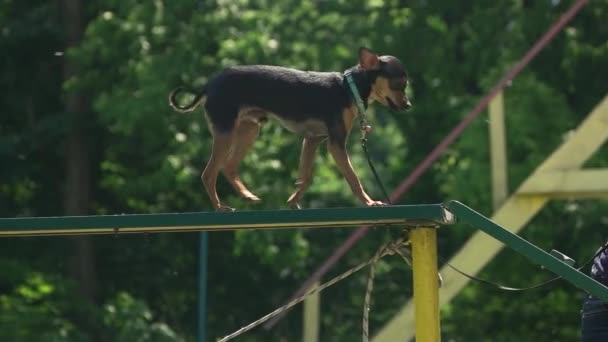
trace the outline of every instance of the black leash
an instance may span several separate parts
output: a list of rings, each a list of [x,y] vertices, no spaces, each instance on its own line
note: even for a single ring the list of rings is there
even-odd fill
[[[371,170],[378,185],[381,189],[385,197],[388,204],[391,204],[390,198],[372,162],[371,157],[367,148],[367,134],[371,131],[371,127],[367,122],[365,112],[365,106],[359,94],[358,90],[352,77],[352,71],[350,70],[345,71],[343,76],[351,91],[354,100],[359,112],[360,118],[361,144]],[[522,288],[509,287],[490,281],[473,276],[464,272],[452,265],[446,262],[447,265],[455,271],[464,276],[470,279],[486,285],[492,286],[501,290],[510,291],[522,291],[534,289],[547,285],[562,278],[560,275],[542,283]],[[608,248],[608,239],[603,247],[590,259],[577,269],[579,271],[585,267]]]
[[[521,288],[517,288],[506,286],[487,280],[476,277],[471,275],[464,272],[452,265],[448,263],[446,263],[448,266],[458,273],[472,280],[501,290],[508,291],[523,291],[535,289],[549,284],[557,280],[561,279],[561,276],[555,277],[548,280],[539,284]]]
[[[359,113],[360,119],[361,145],[363,149],[370,167],[377,183],[381,189],[385,197],[387,204],[391,204],[390,198],[371,160],[371,158],[366,146],[367,142],[367,134],[371,131],[372,127],[367,123],[365,111],[366,107],[360,95],[352,75],[352,70],[348,69],[343,73],[344,81],[348,85],[351,94]]]
[[[524,291],[539,288],[563,278],[561,276],[557,276],[539,284],[520,288],[505,286],[491,281],[479,278],[469,274],[446,262],[445,264],[458,273],[474,281],[506,291]],[[369,165],[372,172],[378,185],[381,189],[385,197],[388,204],[392,204],[385,188],[374,166],[367,148],[367,135],[371,130],[371,126],[368,125],[364,114],[363,114],[360,122],[361,138],[361,145],[363,149]],[[608,239],[603,247],[592,257],[576,270],[579,271],[585,267],[608,248]]]
[[[542,287],[561,279],[562,277],[558,276],[538,284],[526,287],[519,288],[506,286],[471,275],[446,262],[445,264],[458,273],[472,280],[501,290],[514,292],[531,290]],[[381,189],[385,197],[388,204],[391,204],[390,198],[374,166],[367,148],[367,133],[371,132],[371,126],[368,125],[364,117],[360,122],[362,137],[360,142],[371,170],[378,185]],[[595,259],[599,255],[608,249],[608,239],[603,247],[581,266],[576,270],[580,271]]]
[[[497,283],[476,277],[468,274],[460,270],[454,266],[446,262],[448,266],[458,273],[470,279],[486,285],[492,286],[501,290],[510,291],[523,291],[535,289],[549,284],[562,278],[561,276],[557,276],[539,284],[521,288],[517,288],[505,286]],[[576,269],[580,271],[584,268],[595,259],[595,258],[608,249],[608,239],[603,246],[588,260],[581,266]]]
[[[563,278],[558,276],[538,284],[526,287],[519,288],[506,286],[468,274],[447,262],[445,264],[458,273],[472,280],[501,290],[514,292],[519,291],[526,291],[542,287]],[[390,198],[374,166],[367,148],[367,133],[371,132],[371,126],[368,125],[364,116],[360,123],[362,136],[361,141],[361,145],[363,149],[369,165],[372,172],[378,185],[381,189],[385,197],[388,204],[391,204]],[[576,270],[580,271],[590,263],[599,255],[608,249],[608,239],[603,246],[588,260]]]
[[[367,140],[364,136],[361,140],[361,145],[365,154],[367,161],[376,181],[378,185],[381,189],[385,197],[387,205],[388,204],[392,204],[389,196],[372,162],[371,157],[367,148]]]

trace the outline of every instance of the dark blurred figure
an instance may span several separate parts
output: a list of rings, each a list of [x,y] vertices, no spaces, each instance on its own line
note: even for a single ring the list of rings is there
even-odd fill
[[[581,328],[582,338],[582,342],[608,342],[608,303],[601,300],[591,295],[586,295],[582,309],[582,323]],[[593,260],[593,264],[591,270],[591,277],[608,287],[608,240],[597,253]]]

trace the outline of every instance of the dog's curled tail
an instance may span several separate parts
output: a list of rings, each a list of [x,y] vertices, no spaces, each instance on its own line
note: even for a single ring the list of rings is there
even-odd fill
[[[206,86],[204,86],[195,90],[190,90],[183,87],[179,87],[175,89],[170,93],[169,98],[169,103],[171,107],[177,111],[182,112],[189,112],[194,110],[202,101],[206,93]],[[196,96],[194,98],[189,104],[183,105],[179,105],[176,99],[179,93],[184,92],[189,93]]]

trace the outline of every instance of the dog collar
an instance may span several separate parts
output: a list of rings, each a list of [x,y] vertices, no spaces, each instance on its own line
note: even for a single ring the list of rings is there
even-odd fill
[[[372,127],[367,123],[364,103],[355,84],[352,74],[351,70],[344,71],[344,77],[350,89],[352,95],[359,112],[360,121],[361,139],[361,143],[365,145],[367,133],[371,132]]]
[[[350,89],[354,99],[357,107],[361,115],[365,115],[365,106],[353,79],[351,70],[348,70],[344,72],[344,76]]]

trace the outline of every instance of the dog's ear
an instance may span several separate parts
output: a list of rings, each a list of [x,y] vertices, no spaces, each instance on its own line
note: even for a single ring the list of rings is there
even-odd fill
[[[359,52],[359,63],[363,69],[368,70],[370,70],[377,69],[379,62],[379,58],[377,54],[376,54],[371,50],[365,47],[360,47]]]

